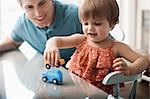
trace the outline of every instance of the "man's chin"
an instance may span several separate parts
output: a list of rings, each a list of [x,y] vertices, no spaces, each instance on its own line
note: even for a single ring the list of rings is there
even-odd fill
[[[48,26],[46,25],[40,24],[36,24],[36,26],[40,28],[44,28]]]

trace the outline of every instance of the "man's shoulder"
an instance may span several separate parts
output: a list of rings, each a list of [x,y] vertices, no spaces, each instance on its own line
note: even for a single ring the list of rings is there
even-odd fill
[[[19,17],[13,28],[12,33],[16,34],[20,34],[19,35],[21,34],[24,35],[29,33],[30,30],[32,33],[35,31],[35,25],[27,18],[25,14],[23,14],[20,16]]]
[[[78,11],[78,7],[76,5],[70,4],[66,4],[64,8],[66,12],[75,13],[79,12]]]
[[[26,24],[32,24],[26,16],[24,12],[22,15],[21,14],[17,20],[17,24],[21,25]]]
[[[78,6],[77,6],[73,4],[62,3],[58,1],[55,1],[55,4],[60,11],[60,9],[65,13],[77,14],[78,10]]]
[[[35,26],[35,24],[34,24],[29,20],[25,14],[24,12],[21,16],[20,15],[16,23],[16,26],[19,27],[25,28],[30,27],[34,28]]]
[[[56,0],[54,3],[55,5],[63,7],[68,7],[66,8],[70,7],[74,9],[77,9],[79,7],[77,5],[69,3],[63,3],[59,1]]]
[[[64,8],[64,20],[66,17],[69,21],[69,19],[73,20],[72,19],[77,21],[78,19],[79,21],[78,14],[78,7],[72,4],[66,4],[66,6]]]

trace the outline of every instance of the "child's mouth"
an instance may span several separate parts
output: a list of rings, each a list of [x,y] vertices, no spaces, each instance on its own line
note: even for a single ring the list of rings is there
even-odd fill
[[[94,36],[98,35],[95,33],[88,33],[88,35]]]

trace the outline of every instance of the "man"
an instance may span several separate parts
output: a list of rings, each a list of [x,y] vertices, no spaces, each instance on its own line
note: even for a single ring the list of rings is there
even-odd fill
[[[82,33],[81,26],[81,25],[78,18],[78,8],[74,5],[66,5],[59,2],[55,0],[18,0],[18,2],[21,6],[25,13],[21,16],[20,16],[13,29],[10,36],[8,36],[2,41],[0,41],[0,54],[3,52],[13,49],[17,48],[19,46],[25,41],[26,41],[34,48],[40,53],[43,54],[45,47],[45,45],[48,39],[54,36],[65,35],[70,35],[74,33]],[[75,49],[71,49],[63,50],[63,48],[61,51],[61,55],[67,62]]]

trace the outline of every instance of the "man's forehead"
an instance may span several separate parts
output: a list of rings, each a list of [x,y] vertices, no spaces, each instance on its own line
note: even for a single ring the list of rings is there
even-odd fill
[[[41,2],[48,1],[53,1],[51,0],[19,0],[23,2],[21,2],[23,6],[24,4],[27,5],[37,4]]]
[[[21,1],[32,2],[36,2],[47,1],[47,0],[18,0]],[[50,1],[51,1],[53,0],[48,0]]]

